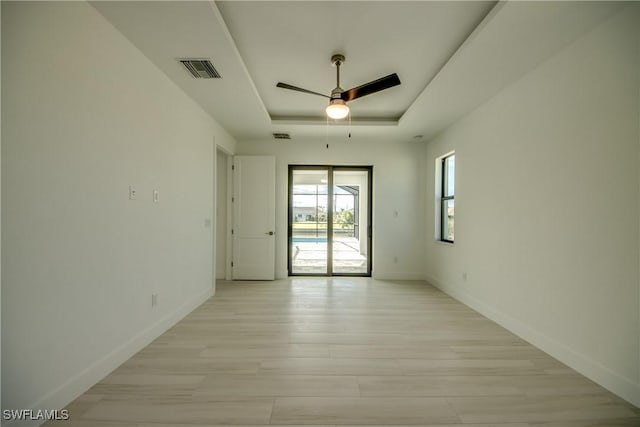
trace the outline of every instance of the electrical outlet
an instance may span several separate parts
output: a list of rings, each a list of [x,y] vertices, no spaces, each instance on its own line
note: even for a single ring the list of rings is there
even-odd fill
[[[130,185],[129,188],[129,199],[131,200],[135,200],[136,198],[136,190],[134,186]]]

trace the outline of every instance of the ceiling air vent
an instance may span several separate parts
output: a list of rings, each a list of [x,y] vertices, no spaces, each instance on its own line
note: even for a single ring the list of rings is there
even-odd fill
[[[279,133],[273,133],[273,135],[274,139],[279,140],[290,140],[291,138],[290,134],[288,133],[281,132]]]
[[[206,59],[181,59],[180,62],[184,65],[194,78],[221,78],[221,76],[218,72],[213,65],[210,60]]]

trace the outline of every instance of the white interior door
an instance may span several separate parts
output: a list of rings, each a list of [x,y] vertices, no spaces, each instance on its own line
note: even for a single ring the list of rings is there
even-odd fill
[[[275,156],[236,156],[234,160],[233,177],[233,256],[232,279],[237,280],[274,280],[275,276]]]

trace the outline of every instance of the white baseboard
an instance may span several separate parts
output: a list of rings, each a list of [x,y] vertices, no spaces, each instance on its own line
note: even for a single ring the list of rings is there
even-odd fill
[[[178,322],[213,295],[213,287],[187,301],[175,310],[140,332],[101,359],[96,361],[54,390],[48,393],[29,407],[33,409],[61,409],[71,402],[151,342]],[[4,421],[1,426],[10,427],[38,427],[45,421]]]
[[[424,273],[408,272],[379,272],[375,271],[372,273],[372,277],[377,280],[401,280],[420,281],[424,281],[425,279]]]
[[[426,277],[427,282],[433,285],[452,297],[461,302],[547,353],[593,381],[636,406],[640,408],[640,385],[620,375],[603,365],[547,335],[502,312],[496,310],[459,287],[447,284],[431,277]]]

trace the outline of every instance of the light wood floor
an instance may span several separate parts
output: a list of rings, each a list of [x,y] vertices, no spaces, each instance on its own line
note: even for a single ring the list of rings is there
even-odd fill
[[[273,282],[220,282],[216,295],[68,406],[72,421],[46,424],[70,427],[157,427],[239,425],[391,425],[515,427],[640,426],[640,411],[504,329],[425,283],[379,281],[357,278],[294,278]]]

